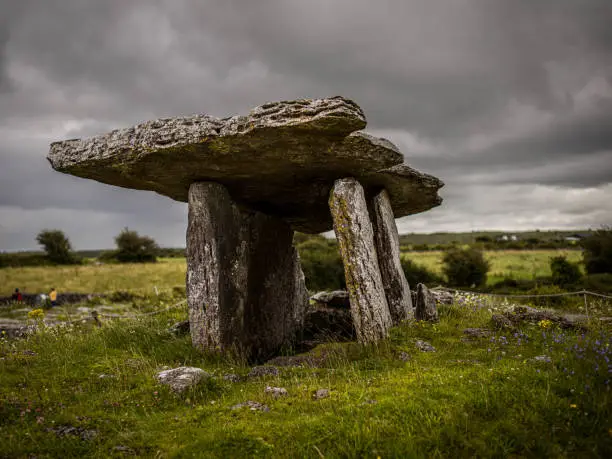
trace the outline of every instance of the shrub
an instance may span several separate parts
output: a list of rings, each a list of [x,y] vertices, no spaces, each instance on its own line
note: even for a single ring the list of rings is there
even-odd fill
[[[337,242],[320,236],[303,237],[305,236],[300,234],[297,245],[303,271],[305,276],[306,286],[310,291],[331,290],[342,289],[346,288],[343,263],[342,262]]]
[[[132,231],[125,227],[124,229],[115,239],[117,249],[114,253],[114,257],[120,262],[131,262],[135,263],[148,262],[156,262],[159,248],[152,238],[145,236],[140,236],[136,231]]]
[[[444,266],[443,271],[447,278],[449,284],[453,286],[479,286],[486,283],[487,275],[490,265],[484,258],[483,253],[479,250],[472,248],[463,249],[455,248],[445,252],[443,259]]]
[[[72,250],[69,240],[61,230],[47,230],[45,229],[38,234],[36,238],[37,242],[44,248],[47,257],[52,263],[61,264],[72,264],[78,261],[77,260]]]
[[[596,231],[589,237],[582,241],[583,253],[583,258],[586,270],[589,274],[606,273],[612,273],[612,228],[605,227]]]
[[[565,256],[557,256],[550,259],[550,267],[552,274],[552,280],[553,284],[562,287],[576,284],[580,282],[582,275],[577,264],[568,261]]]
[[[411,288],[416,288],[417,283],[422,283],[429,286],[443,283],[443,279],[435,273],[423,266],[418,264],[407,258],[403,257],[401,259],[401,265],[407,281]]]

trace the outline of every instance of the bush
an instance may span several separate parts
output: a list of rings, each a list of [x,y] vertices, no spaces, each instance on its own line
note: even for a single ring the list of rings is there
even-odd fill
[[[41,266],[50,265],[51,263],[46,255],[39,253],[2,253],[0,256],[0,268]]]
[[[612,228],[603,228],[596,231],[589,237],[582,241],[583,253],[583,258],[586,270],[588,274],[608,273],[612,273]]]
[[[417,283],[422,283],[430,286],[444,283],[443,279],[435,273],[429,270],[425,267],[414,262],[408,258],[402,257],[401,260],[401,265],[407,281],[411,288],[416,288]]]
[[[117,249],[114,253],[113,257],[120,262],[130,263],[156,262],[159,249],[156,243],[152,238],[145,236],[139,236],[137,232],[125,228],[115,239]]]
[[[36,237],[37,242],[44,248],[47,257],[52,263],[59,264],[73,264],[77,262],[77,259],[72,250],[69,240],[61,230],[43,230]]]
[[[443,259],[444,266],[443,271],[448,281],[451,286],[480,286],[486,283],[487,275],[490,265],[484,258],[483,253],[479,250],[472,248],[463,249],[455,248],[445,252]]]
[[[550,267],[552,274],[552,280],[553,284],[562,287],[574,285],[580,282],[582,275],[577,264],[568,261],[565,256],[558,256],[550,259]]]
[[[296,238],[297,246],[306,283],[308,290],[314,292],[324,290],[346,289],[343,263],[342,262],[337,242],[334,240],[327,239],[322,236],[309,236],[300,235],[299,239]]]

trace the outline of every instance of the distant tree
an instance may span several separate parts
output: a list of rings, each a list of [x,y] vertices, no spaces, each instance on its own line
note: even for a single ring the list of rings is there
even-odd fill
[[[583,253],[583,259],[586,270],[589,274],[608,273],[612,273],[612,228],[608,227],[603,227],[582,241]]]
[[[558,256],[550,259],[550,267],[552,274],[552,280],[553,284],[562,287],[576,284],[582,279],[582,275],[577,264],[568,261],[565,256]]]
[[[435,273],[423,266],[414,262],[410,259],[402,256],[401,261],[401,266],[407,281],[410,287],[416,289],[417,283],[422,283],[431,286],[444,283],[443,279]]]
[[[447,278],[449,284],[453,286],[479,286],[486,283],[487,275],[490,265],[484,258],[482,251],[472,248],[463,249],[457,248],[452,248],[444,254],[443,261],[444,264],[443,271]]]
[[[155,241],[151,238],[146,236],[141,236],[135,231],[130,230],[126,227],[122,231],[115,239],[117,249],[113,256],[120,262],[156,262],[159,248]]]
[[[37,242],[43,247],[47,257],[52,263],[61,264],[69,264],[76,263],[77,259],[72,250],[71,245],[68,239],[62,231],[45,229],[38,234],[36,238]]]

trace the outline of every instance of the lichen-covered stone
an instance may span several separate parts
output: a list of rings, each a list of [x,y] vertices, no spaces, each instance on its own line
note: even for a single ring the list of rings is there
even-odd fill
[[[415,309],[414,314],[416,320],[432,322],[438,322],[439,319],[435,297],[431,293],[429,289],[424,284],[421,283],[417,284],[416,293]]]
[[[149,121],[130,128],[117,130],[88,139],[75,139],[52,143],[48,157],[53,168],[62,172],[122,187],[154,191],[179,201],[187,202],[190,183],[213,180],[226,186],[237,203],[249,209],[279,216],[299,231],[317,233],[333,229],[327,205],[327,198],[335,180],[347,176],[357,177],[369,194],[383,187],[388,190],[396,217],[424,211],[441,203],[436,191],[443,184],[435,178],[418,172],[407,166],[398,168],[404,157],[391,142],[358,131],[367,125],[362,110],[352,101],[339,97],[334,98],[270,103],[254,109],[247,115],[220,119],[202,114]]]
[[[232,351],[254,360],[267,358],[285,344],[290,344],[302,328],[308,297],[296,249],[292,245],[293,233],[288,224],[279,219],[256,212],[245,212],[236,207],[224,186],[214,183],[195,183],[190,187],[187,241],[187,293],[192,341],[196,347],[206,350]]]
[[[363,188],[355,178],[337,179],[330,195],[329,203],[334,223],[334,229],[339,245],[344,266],[347,289],[349,293],[352,315],[358,340],[365,343],[379,341],[387,336],[392,323],[382,282],[373,236],[373,232]]]
[[[384,189],[371,200],[371,214],[374,232],[374,238],[382,280],[392,321],[396,324],[413,317],[413,309],[410,289],[401,265],[400,254],[399,237],[388,193]]]

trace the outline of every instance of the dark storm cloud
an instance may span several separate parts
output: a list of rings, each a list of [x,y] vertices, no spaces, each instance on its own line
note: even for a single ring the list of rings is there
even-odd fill
[[[446,181],[443,207],[400,222],[402,230],[469,229],[473,227],[573,227],[602,223],[612,201],[609,173],[612,150],[612,7],[610,0],[449,0],[433,2],[429,0],[309,0],[209,1],[173,0],[147,1],[25,0],[0,2],[0,249],[32,246],[33,237],[42,224],[65,228],[76,246],[97,247],[112,244],[112,236],[125,224],[160,238],[163,244],[178,245],[184,240],[185,206],[151,193],[116,188],[52,172],[44,159],[50,142],[65,138],[84,137],[158,117],[201,112],[224,117],[270,100],[341,95],[355,99],[365,110],[371,129],[400,145],[409,163]]]

